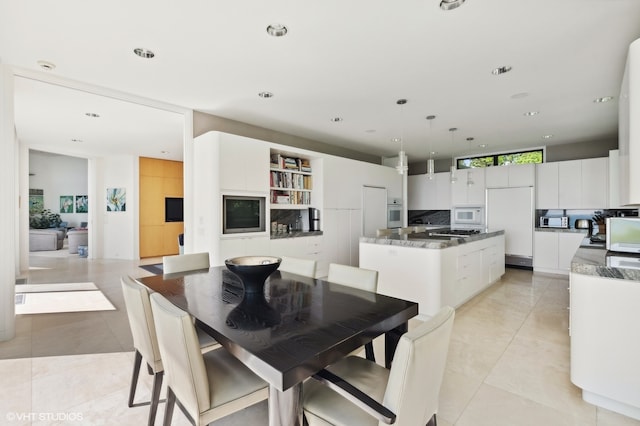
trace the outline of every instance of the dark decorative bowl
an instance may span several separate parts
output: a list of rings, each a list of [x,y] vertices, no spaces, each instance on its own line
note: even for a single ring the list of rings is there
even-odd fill
[[[277,270],[281,262],[281,258],[268,256],[244,256],[225,260],[225,264],[228,269],[239,277],[243,284],[245,295],[251,293],[259,293],[263,294],[265,281],[270,274]]]

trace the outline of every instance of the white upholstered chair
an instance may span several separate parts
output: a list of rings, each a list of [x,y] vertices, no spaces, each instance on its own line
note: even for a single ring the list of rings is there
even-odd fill
[[[163,273],[166,274],[182,272],[201,269],[210,269],[209,253],[205,252],[200,253],[195,253],[178,255],[166,256],[163,257]]]
[[[392,229],[377,229],[376,232],[376,237],[380,238],[384,237],[388,237],[392,235],[393,231]]]
[[[256,375],[226,350],[220,349],[208,352],[204,355],[200,352],[194,326],[189,315],[174,305],[158,293],[152,293],[151,300],[161,354],[163,358],[167,379],[167,398],[164,421],[164,425],[170,425],[175,401],[195,426],[205,425],[268,398],[268,384]]]
[[[314,379],[304,383],[303,394],[304,414],[309,426],[332,425],[359,426],[363,425],[374,426],[385,423],[393,423],[398,426],[410,426],[425,425],[432,420],[435,425],[439,394],[445,368],[450,337],[455,314],[451,307],[444,307],[432,318],[401,336],[395,354],[391,369],[387,370],[375,363],[359,357],[349,356],[314,375]]]
[[[351,266],[332,263],[329,266],[327,281],[371,292],[377,292],[378,271]],[[375,361],[373,342],[370,342],[365,345],[366,358],[372,361]]]
[[[414,227],[402,227],[404,228],[399,228],[398,232],[400,236],[401,235],[406,235],[410,234],[414,232]]]
[[[125,276],[120,279],[135,351],[134,367],[130,387],[128,406],[132,408],[142,360],[147,364],[149,374],[154,375],[148,424],[153,425],[155,420],[163,377],[164,370],[157,339],[155,326],[151,308],[148,289],[130,277]],[[214,339],[203,332],[199,332],[198,337],[202,352],[210,350],[221,346]]]
[[[315,278],[316,268],[317,263],[315,260],[305,259],[290,257],[281,257],[282,260],[278,270],[283,272],[287,272],[308,277]]]

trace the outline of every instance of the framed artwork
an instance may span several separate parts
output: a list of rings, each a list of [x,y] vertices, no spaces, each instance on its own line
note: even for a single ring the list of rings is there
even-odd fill
[[[73,213],[74,211],[73,202],[73,198],[75,198],[71,195],[62,195],[64,196],[60,196],[60,213]]]
[[[107,188],[106,205],[107,211],[126,211],[126,188]]]
[[[29,188],[29,213],[32,214],[40,212],[44,209],[44,198],[42,189],[37,189]]]
[[[86,195],[76,195],[75,198],[75,212],[78,213],[88,213],[88,196]]]

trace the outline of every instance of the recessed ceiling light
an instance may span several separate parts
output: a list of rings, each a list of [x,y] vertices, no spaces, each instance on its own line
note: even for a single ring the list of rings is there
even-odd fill
[[[445,11],[454,9],[462,5],[465,1],[466,0],[442,0],[440,4],[440,8]]]
[[[481,144],[477,146],[481,148],[485,148],[489,145],[485,144]]]
[[[56,68],[56,65],[51,62],[42,60],[37,61],[37,63],[41,68],[45,70],[50,71]]]
[[[436,116],[434,115],[430,115],[425,118],[428,120],[432,120],[436,118]]]
[[[374,133],[377,131],[374,129],[368,129],[364,131],[367,133]]]
[[[390,140],[395,143],[402,141],[401,140],[401,138],[397,137],[395,137]]]
[[[555,135],[551,134],[546,134],[548,135],[543,135],[542,138],[545,139],[549,139],[553,137]]]
[[[96,113],[92,113],[88,112],[84,114],[87,116],[93,118],[99,118],[100,116],[100,115]]]
[[[332,122],[339,122],[343,121],[343,118],[339,117],[334,117],[329,120]]]
[[[454,132],[458,130],[457,128],[453,127],[448,129],[450,132]]]
[[[431,150],[430,155],[435,155],[439,152],[435,151],[432,151]]]
[[[164,154],[168,154],[169,152],[170,151],[162,150],[161,153]]]
[[[520,92],[522,93],[517,93],[511,96],[512,99],[519,99],[524,98],[530,95],[526,92]]]
[[[136,48],[135,47],[134,52],[137,56],[148,59],[152,58],[156,55],[153,51],[143,48]]]
[[[281,37],[287,34],[288,30],[285,25],[279,24],[272,24],[268,26],[266,30],[268,34],[274,37]]]
[[[467,137],[466,140],[469,141],[469,142],[474,140],[474,138],[472,137]]]
[[[614,99],[614,97],[612,96],[607,96],[603,97],[595,98],[593,102],[598,103],[603,103],[608,102]]]
[[[529,111],[524,113],[525,116],[534,116],[539,114],[539,111]]]
[[[275,95],[272,93],[267,91],[263,91],[258,94],[259,96],[266,99],[269,98],[271,98]]]
[[[79,143],[83,142],[83,140],[81,139],[77,139],[73,138],[75,139],[71,139],[72,142]]]
[[[501,66],[503,67],[499,67],[492,70],[492,74],[495,75],[500,75],[508,72],[512,70],[512,67],[510,66]]]

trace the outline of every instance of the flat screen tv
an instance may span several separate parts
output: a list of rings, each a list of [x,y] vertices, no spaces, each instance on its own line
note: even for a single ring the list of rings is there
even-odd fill
[[[169,197],[165,197],[165,222],[183,222],[183,198]]]
[[[245,196],[223,195],[223,234],[261,232],[265,232],[265,211],[266,197],[254,196]]]

